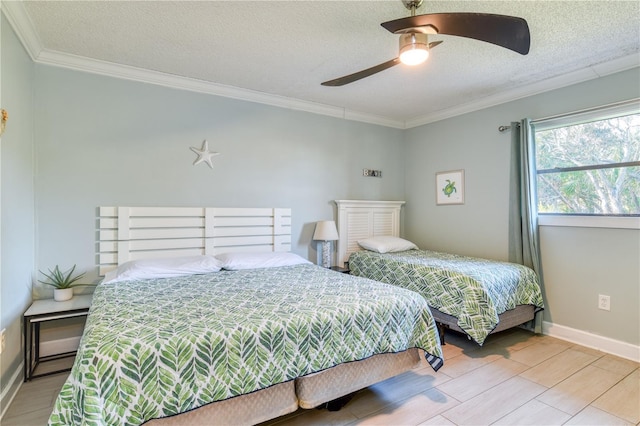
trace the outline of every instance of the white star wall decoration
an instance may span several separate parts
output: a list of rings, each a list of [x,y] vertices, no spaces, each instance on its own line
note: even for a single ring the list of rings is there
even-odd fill
[[[204,140],[201,149],[196,148],[194,147],[190,147],[191,150],[199,156],[193,163],[194,166],[198,164],[203,162],[207,164],[211,168],[213,168],[212,157],[219,155],[221,154],[217,152],[209,151],[208,143],[207,140]]]

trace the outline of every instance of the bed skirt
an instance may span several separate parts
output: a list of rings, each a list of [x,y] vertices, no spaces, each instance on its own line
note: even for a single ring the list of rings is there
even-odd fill
[[[170,417],[151,420],[145,424],[151,426],[222,425],[252,425],[285,415],[295,411],[300,407],[307,409],[313,408],[417,367],[421,364],[421,351],[415,348],[406,351],[390,354],[380,354],[361,361],[345,363],[323,371],[305,376],[252,393],[209,404],[191,411]]]
[[[354,392],[414,368],[420,364],[420,351],[414,348],[403,352],[390,354],[380,354],[361,361],[342,364],[322,372],[308,375],[296,379],[296,392],[299,402],[299,406],[307,409],[316,407],[324,403]]]

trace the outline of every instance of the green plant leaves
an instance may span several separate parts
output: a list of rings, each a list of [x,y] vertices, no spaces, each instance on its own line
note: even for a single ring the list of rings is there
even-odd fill
[[[53,270],[49,269],[49,274],[39,271],[43,275],[48,279],[46,281],[38,280],[40,283],[51,286],[58,289],[64,289],[79,286],[89,286],[93,284],[80,284],[76,282],[85,276],[85,272],[74,276],[73,274],[77,265],[75,265],[70,269],[64,272],[60,270],[58,265],[56,265]]]

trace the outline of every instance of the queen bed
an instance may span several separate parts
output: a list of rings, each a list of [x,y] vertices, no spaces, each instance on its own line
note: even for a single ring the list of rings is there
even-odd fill
[[[341,262],[347,262],[352,274],[392,284],[418,292],[428,301],[433,315],[440,326],[441,339],[444,343],[444,329],[448,328],[464,333],[481,346],[489,334],[504,330],[531,321],[544,306],[538,278],[534,271],[522,265],[420,249],[412,242],[398,238],[401,201],[368,201],[338,200],[339,218],[338,227],[340,238],[338,258]]]
[[[290,210],[284,209],[161,209],[101,208],[100,263],[106,279],[97,286],[74,366],[57,399],[48,424],[54,425],[85,424],[255,424],[303,408],[312,408],[417,366],[422,355],[437,371],[443,360],[434,320],[424,299],[413,291],[321,268],[287,251],[290,240]]]

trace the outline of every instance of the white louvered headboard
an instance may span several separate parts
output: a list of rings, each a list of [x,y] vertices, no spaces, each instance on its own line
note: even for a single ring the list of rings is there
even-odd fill
[[[358,245],[357,240],[378,236],[399,236],[400,226],[400,210],[405,201],[378,201],[356,200],[334,200],[338,208],[338,231],[339,237],[337,255],[338,265],[343,266],[348,261],[350,254],[361,249]]]
[[[103,275],[126,261],[157,257],[171,257],[246,251],[291,251],[291,209],[283,208],[220,208],[198,207],[99,207],[98,254],[99,274]]]

